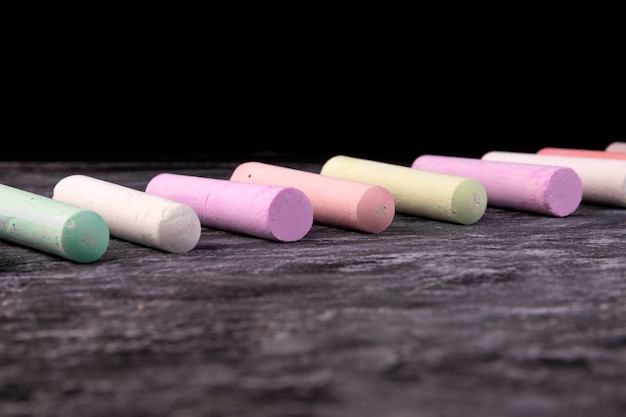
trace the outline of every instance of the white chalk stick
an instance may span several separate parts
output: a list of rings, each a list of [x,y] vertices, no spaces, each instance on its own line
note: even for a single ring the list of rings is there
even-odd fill
[[[613,142],[606,147],[606,151],[613,152],[626,153],[626,142],[625,142],[615,141],[617,142]]]
[[[504,161],[570,167],[578,174],[581,180],[583,189],[582,201],[587,202],[622,207],[626,207],[626,161],[605,159],[537,154],[531,153],[496,151],[492,151],[483,155],[481,159],[493,161]]]
[[[111,236],[139,244],[174,253],[188,252],[196,246],[201,234],[201,224],[197,213],[189,206],[172,200],[120,185],[83,175],[73,175],[62,179],[54,186],[53,199],[94,211],[102,216],[109,228]]]

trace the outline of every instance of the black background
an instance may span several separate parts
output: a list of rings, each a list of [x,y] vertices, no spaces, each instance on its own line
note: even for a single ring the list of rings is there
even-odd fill
[[[279,159],[320,161],[339,153],[409,164],[418,154],[431,153],[478,157],[491,150],[534,152],[544,146],[604,149],[610,142],[626,140],[623,65],[610,41],[615,33],[598,33],[596,42],[576,33],[542,35],[523,27],[503,33],[506,23],[496,24],[497,28],[466,27],[455,30],[387,24],[384,28],[365,24],[351,29],[342,26],[298,28],[298,22],[283,22],[283,26],[221,32],[191,25],[177,30],[119,29],[85,36],[58,28],[54,33],[38,34],[7,50],[4,127],[0,160],[49,161],[138,161]]]

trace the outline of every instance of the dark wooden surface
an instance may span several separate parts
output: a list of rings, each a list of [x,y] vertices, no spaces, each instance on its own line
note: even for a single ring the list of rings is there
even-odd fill
[[[107,252],[94,264],[79,264],[0,240],[0,413],[3,417],[44,416],[194,417],[198,416],[311,417],[516,416],[620,417],[626,414],[626,209],[583,204],[567,218],[554,218],[489,207],[479,222],[466,226],[397,214],[389,228],[380,234],[367,234],[315,224],[301,242],[279,243],[204,227],[198,247],[185,254],[171,254],[112,238]],[[143,190],[150,179],[161,171],[228,179],[236,163],[70,163],[0,162],[0,182],[51,197],[54,184],[65,176],[80,173]],[[284,162],[285,166],[318,172],[322,164]]]

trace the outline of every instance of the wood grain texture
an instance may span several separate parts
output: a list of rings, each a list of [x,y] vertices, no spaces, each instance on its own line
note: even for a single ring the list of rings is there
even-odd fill
[[[420,416],[623,416],[626,407],[626,210],[583,203],[570,217],[556,218],[488,207],[482,219],[473,225],[459,225],[398,214],[386,231],[374,235],[315,224],[299,242],[281,243],[204,227],[197,247],[188,253],[174,255],[113,238],[106,253],[95,264],[78,264],[0,240],[0,416],[255,416],[399,417]],[[53,185],[65,176],[80,173],[140,189],[160,171],[227,179],[236,165],[227,163],[188,164],[22,163],[0,162],[0,182],[51,197]],[[293,167],[317,172],[322,164],[293,164]]]

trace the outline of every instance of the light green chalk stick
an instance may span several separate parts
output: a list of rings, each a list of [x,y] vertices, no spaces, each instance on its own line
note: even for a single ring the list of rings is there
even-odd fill
[[[102,256],[108,247],[110,237],[108,226],[102,217],[95,212],[81,208],[43,196],[5,185],[0,184],[0,238],[25,246],[59,256],[80,263],[87,263],[94,262]]]
[[[485,212],[487,204],[487,195],[484,186],[476,180],[452,175],[414,169],[409,167],[341,155],[337,155],[326,161],[321,170],[321,175],[325,175],[382,186],[390,191],[395,201],[396,212],[406,214],[425,217],[448,222],[467,225],[477,222]]]

